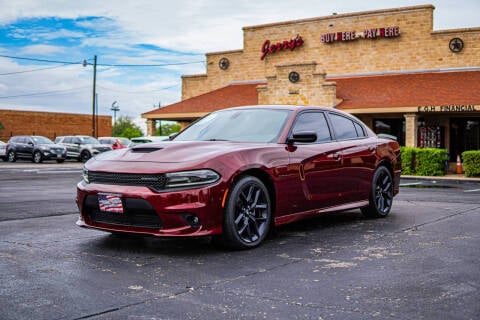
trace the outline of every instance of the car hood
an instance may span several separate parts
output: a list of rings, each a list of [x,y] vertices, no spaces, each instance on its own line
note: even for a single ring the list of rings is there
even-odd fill
[[[201,164],[218,157],[234,152],[238,152],[269,147],[279,147],[275,144],[243,143],[236,142],[216,141],[178,141],[180,142],[168,141],[170,142],[144,144],[125,149],[120,149],[101,154],[96,156],[86,163],[86,168],[90,170],[99,170],[106,171],[115,170],[124,171],[133,170],[134,172],[160,169],[167,170],[180,167],[191,167]],[[148,165],[139,165],[139,163],[148,163]]]

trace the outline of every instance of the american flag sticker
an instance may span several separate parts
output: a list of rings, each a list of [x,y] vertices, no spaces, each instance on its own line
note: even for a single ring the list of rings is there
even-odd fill
[[[100,210],[106,212],[123,213],[124,211],[121,197],[117,195],[109,194],[103,194],[99,193],[98,196],[99,206]]]

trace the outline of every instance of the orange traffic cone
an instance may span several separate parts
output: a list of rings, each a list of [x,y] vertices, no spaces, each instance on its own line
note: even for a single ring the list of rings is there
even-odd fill
[[[456,173],[459,174],[461,174],[463,172],[463,168],[461,160],[460,155],[457,155],[456,169]]]

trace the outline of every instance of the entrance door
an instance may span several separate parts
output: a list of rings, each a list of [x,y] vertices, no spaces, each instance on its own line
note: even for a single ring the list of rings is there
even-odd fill
[[[451,118],[450,123],[450,161],[455,161],[457,155],[461,155],[462,151],[473,150],[480,150],[480,117],[472,117],[470,118]]]

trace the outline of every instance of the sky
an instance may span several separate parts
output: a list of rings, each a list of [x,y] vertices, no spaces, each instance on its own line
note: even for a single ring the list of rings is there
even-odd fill
[[[479,27],[480,0],[423,0],[365,0],[361,1],[317,0],[265,0],[259,1],[191,0],[161,1],[143,0],[84,0],[80,1],[54,0],[0,0],[0,109],[59,112],[92,114],[93,68],[94,56],[97,56],[96,90],[99,115],[113,115],[112,104],[120,108],[116,116],[128,116],[144,129],[145,121],[140,117],[143,113],[181,100],[181,75],[206,74],[205,53],[243,49],[243,27],[269,23],[339,14],[426,4],[434,5],[434,30]]]

